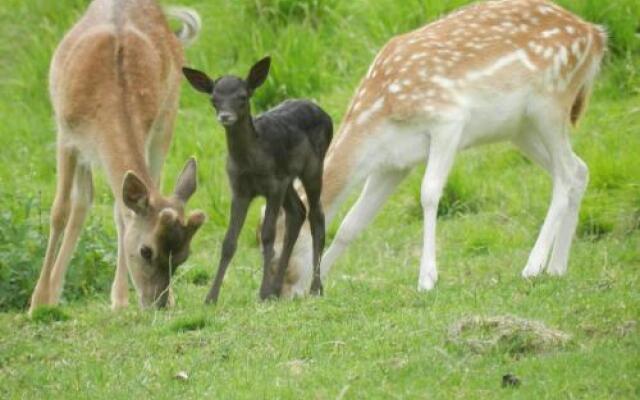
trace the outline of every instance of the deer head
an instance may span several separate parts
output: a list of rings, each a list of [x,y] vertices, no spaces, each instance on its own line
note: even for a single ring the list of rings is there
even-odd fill
[[[191,240],[205,220],[205,214],[200,211],[194,211],[185,218],[185,205],[196,189],[196,163],[194,159],[189,159],[181,174],[171,197],[153,196],[149,188],[140,178],[130,171],[125,174],[123,185],[123,202],[130,211],[125,217],[125,225],[124,248],[130,273],[139,296],[142,307],[158,306],[165,307],[169,299],[169,288],[171,278],[179,266],[186,261],[189,255]]]
[[[246,118],[250,116],[250,104],[249,99],[253,95],[254,91],[264,83],[268,75],[270,67],[270,57],[265,57],[254,65],[251,69],[246,79],[230,75],[222,77],[214,81],[206,73],[193,69],[184,67],[183,72],[190,84],[197,90],[210,96],[213,106],[216,110],[218,117],[218,121],[225,126],[229,126],[233,125],[238,121]]]

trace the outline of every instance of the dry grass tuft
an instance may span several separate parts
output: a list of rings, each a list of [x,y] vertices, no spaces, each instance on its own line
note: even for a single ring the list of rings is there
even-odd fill
[[[448,332],[448,338],[449,342],[477,353],[485,353],[497,349],[502,349],[511,354],[540,353],[563,347],[570,341],[571,335],[561,331],[548,327],[540,321],[529,320],[509,315],[488,317],[474,316],[466,317],[451,325]]]

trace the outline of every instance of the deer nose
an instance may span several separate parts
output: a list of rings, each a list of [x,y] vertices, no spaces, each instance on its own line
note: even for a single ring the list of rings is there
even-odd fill
[[[237,115],[235,113],[226,111],[223,111],[218,113],[218,117],[217,117],[219,122],[224,125],[231,125],[235,123],[237,119]]]

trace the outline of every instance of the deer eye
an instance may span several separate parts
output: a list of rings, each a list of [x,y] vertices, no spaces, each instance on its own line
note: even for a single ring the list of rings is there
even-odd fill
[[[141,257],[147,261],[151,261],[151,260],[153,256],[153,252],[151,248],[149,246],[143,245],[140,249],[140,253]]]

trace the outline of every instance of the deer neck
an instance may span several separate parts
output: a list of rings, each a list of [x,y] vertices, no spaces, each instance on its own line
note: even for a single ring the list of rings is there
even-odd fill
[[[362,157],[361,153],[363,149],[363,139],[358,132],[353,131],[353,124],[348,123],[348,117],[343,123],[329,149],[325,160],[325,164],[323,174],[323,190],[321,196],[321,202],[324,210],[327,223],[330,223],[342,204],[345,200],[350,190],[361,181],[367,172],[358,167],[358,162]]]
[[[228,152],[233,159],[241,162],[249,159],[253,149],[257,146],[257,135],[252,117],[248,116],[247,117],[240,119],[234,124],[230,126],[225,126],[226,137]]]

